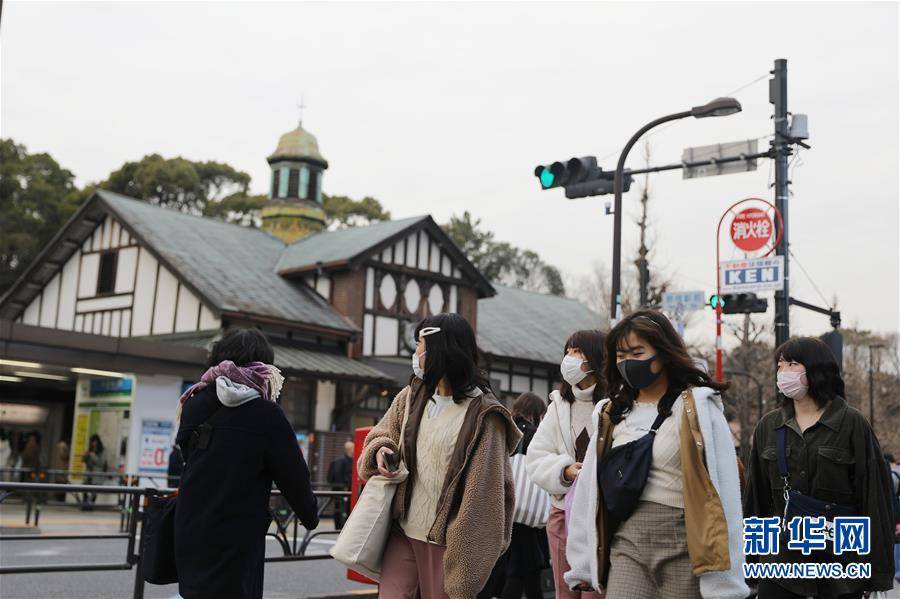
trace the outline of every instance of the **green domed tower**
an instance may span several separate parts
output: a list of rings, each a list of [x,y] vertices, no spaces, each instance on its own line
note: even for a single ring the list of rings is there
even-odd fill
[[[262,228],[288,244],[325,228],[326,217],[322,205],[321,183],[323,171],[328,168],[328,163],[320,153],[316,138],[301,126],[281,136],[276,149],[267,159],[272,171],[269,199],[261,212]]]

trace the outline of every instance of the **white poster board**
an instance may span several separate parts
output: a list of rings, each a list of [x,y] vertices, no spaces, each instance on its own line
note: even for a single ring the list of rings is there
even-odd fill
[[[168,460],[172,445],[173,422],[165,420],[150,420],[144,419],[141,426],[141,440],[138,471],[143,473],[166,474],[168,466]]]
[[[721,293],[756,292],[774,290],[784,290],[784,256],[773,256],[764,258],[754,258],[724,262],[720,263]]]

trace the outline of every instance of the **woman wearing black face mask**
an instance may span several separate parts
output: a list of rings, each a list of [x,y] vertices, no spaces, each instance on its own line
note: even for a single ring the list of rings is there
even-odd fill
[[[608,335],[606,377],[610,400],[601,401],[594,412],[598,423],[582,470],[593,477],[593,484],[577,485],[566,553],[572,569],[565,577],[570,587],[601,589],[611,598],[643,599],[743,598],[750,594],[743,577],[742,517],[736,456],[719,393],[728,386],[716,383],[695,366],[682,341],[666,317],[656,311],[639,311],[623,319]]]

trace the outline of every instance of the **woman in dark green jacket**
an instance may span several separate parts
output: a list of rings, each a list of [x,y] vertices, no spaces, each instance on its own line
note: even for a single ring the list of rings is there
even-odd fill
[[[812,550],[808,556],[798,549],[789,549],[790,527],[780,530],[777,554],[748,556],[748,560],[763,563],[815,563],[834,564],[867,563],[871,565],[871,577],[862,579],[842,578],[769,578],[759,580],[759,599],[798,599],[810,596],[820,599],[851,599],[862,597],[864,592],[890,590],[893,582],[892,552],[894,529],[889,480],[878,441],[864,416],[844,400],[844,385],[837,362],[828,347],[819,338],[792,338],[776,350],[780,408],[765,415],[754,432],[744,504],[745,517],[785,517],[785,482],[780,473],[778,443],[779,429],[783,429],[788,488],[804,495],[793,503],[812,498],[828,503],[828,514],[870,517],[870,552],[866,555],[851,553],[834,554],[830,535],[825,549]]]

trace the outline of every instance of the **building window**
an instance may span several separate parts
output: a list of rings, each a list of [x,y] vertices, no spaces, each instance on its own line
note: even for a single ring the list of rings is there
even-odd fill
[[[289,179],[288,186],[287,197],[292,198],[298,197],[298,191],[299,169],[290,169],[289,173]]]
[[[308,192],[307,197],[317,202],[321,203],[321,199],[319,195],[319,172],[315,170],[312,170],[309,175],[308,184]]]
[[[299,198],[306,199],[310,197],[309,190],[310,174],[310,170],[303,166],[300,170],[299,185],[299,189],[300,193]]]
[[[278,191],[278,197],[283,198],[287,197],[288,182],[289,176],[289,169],[286,165],[279,168],[280,172]]]
[[[316,388],[316,381],[304,378],[289,377],[285,382],[279,401],[286,417],[295,431],[306,431],[311,430],[314,416]]]
[[[113,293],[115,289],[116,277],[117,255],[116,251],[101,253],[100,260],[96,294],[98,295]]]
[[[280,169],[274,169],[273,174],[271,196],[273,198],[277,198],[279,190],[280,184]]]

